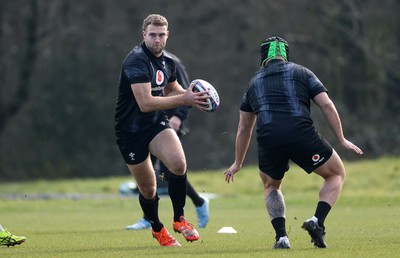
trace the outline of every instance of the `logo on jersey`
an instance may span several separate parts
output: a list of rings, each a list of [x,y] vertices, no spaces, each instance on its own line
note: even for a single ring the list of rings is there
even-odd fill
[[[324,160],[324,157],[321,158],[319,154],[314,154],[312,157],[312,161],[315,163],[313,164],[314,166],[318,164]]]
[[[161,85],[164,81],[164,74],[161,70],[157,70],[156,75],[156,83],[157,85]]]

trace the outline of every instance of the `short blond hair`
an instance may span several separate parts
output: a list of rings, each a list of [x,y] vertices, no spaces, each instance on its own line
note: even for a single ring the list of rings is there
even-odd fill
[[[168,23],[167,19],[163,16],[158,14],[150,14],[144,19],[142,27],[142,30],[145,31],[150,24],[157,26],[166,26],[168,29]]]

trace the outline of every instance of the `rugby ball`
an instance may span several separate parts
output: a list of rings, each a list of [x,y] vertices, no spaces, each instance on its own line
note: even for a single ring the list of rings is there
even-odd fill
[[[218,93],[214,87],[208,82],[204,80],[200,79],[196,79],[192,81],[190,85],[194,84],[193,91],[196,92],[201,92],[208,91],[208,94],[211,98],[207,99],[208,105],[204,106],[206,107],[206,112],[212,112],[216,111],[220,104],[220,99]]]

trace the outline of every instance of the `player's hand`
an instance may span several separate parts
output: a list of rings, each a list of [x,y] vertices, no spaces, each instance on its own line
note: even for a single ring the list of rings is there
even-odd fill
[[[209,91],[199,92],[193,92],[193,88],[195,84],[191,84],[187,90],[184,95],[185,99],[189,99],[187,100],[190,101],[187,105],[190,106],[194,106],[199,109],[203,111],[206,111],[206,108],[204,107],[208,106],[209,103],[208,103],[207,99],[211,98],[209,94]]]
[[[360,155],[363,154],[363,151],[357,146],[351,142],[346,139],[342,139],[344,140],[339,143],[346,149],[354,151],[355,153]]]
[[[228,183],[230,183],[231,180],[233,184],[234,182],[234,176],[238,171],[239,173],[239,171],[241,167],[237,165],[235,164],[237,163],[233,163],[229,169],[228,169],[224,172],[225,176],[225,181]]]

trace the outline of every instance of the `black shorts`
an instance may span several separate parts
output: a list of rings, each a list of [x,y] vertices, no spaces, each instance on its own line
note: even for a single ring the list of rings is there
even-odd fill
[[[333,149],[330,145],[315,129],[311,121],[297,120],[290,120],[275,123],[270,127],[264,135],[257,137],[258,145],[258,149],[259,169],[275,180],[281,180],[284,176],[285,172],[289,170],[289,160],[291,160],[307,172],[310,173],[325,163],[332,156]]]
[[[144,161],[149,155],[149,151],[148,147],[150,143],[156,135],[165,129],[170,128],[169,120],[165,116],[165,118],[153,124],[150,128],[138,133],[124,133],[124,136],[118,137],[119,139],[117,142],[121,153],[126,163],[130,165],[138,164]]]

